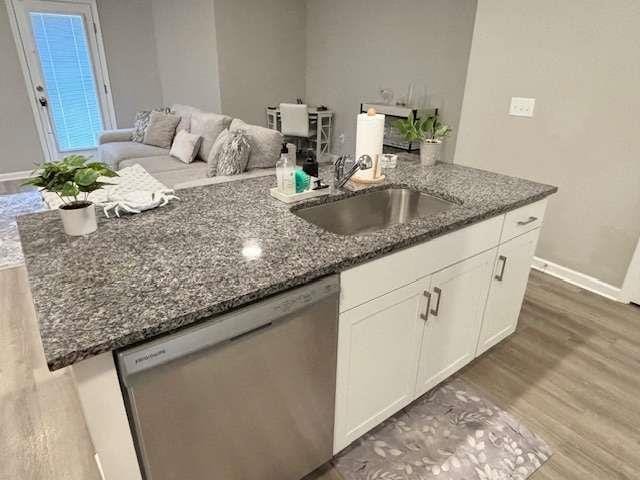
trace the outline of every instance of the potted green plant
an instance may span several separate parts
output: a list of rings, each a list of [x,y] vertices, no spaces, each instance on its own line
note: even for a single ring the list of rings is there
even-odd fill
[[[443,140],[451,133],[452,129],[440,121],[437,115],[426,117],[422,119],[415,119],[412,114],[406,119],[397,120],[394,125],[403,137],[410,142],[420,142],[420,157],[422,165],[433,165],[438,161],[440,156]]]
[[[105,177],[114,177],[118,175],[105,164],[98,162],[88,162],[89,158],[82,155],[69,155],[61,160],[52,162],[45,162],[36,169],[32,174],[38,174],[29,178],[23,185],[31,185],[50,192],[56,193],[63,202],[59,209],[64,229],[68,235],[77,236],[84,235],[94,232],[97,228],[94,204],[88,198],[89,194],[109,184],[101,180]]]

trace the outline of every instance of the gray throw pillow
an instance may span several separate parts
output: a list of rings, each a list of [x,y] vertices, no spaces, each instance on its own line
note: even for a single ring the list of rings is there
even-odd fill
[[[162,107],[152,110],[145,110],[137,112],[134,122],[134,130],[132,134],[131,140],[135,142],[142,143],[144,142],[144,136],[149,124],[151,112],[153,111],[165,113],[171,113],[171,109],[168,107]]]
[[[202,112],[193,112],[191,116],[190,127],[190,132],[194,134],[200,135],[203,139],[200,146],[199,157],[202,161],[207,161],[211,147],[221,132],[228,127],[231,122],[231,117],[214,113]]]
[[[221,176],[238,175],[246,170],[250,152],[250,145],[244,131],[239,130],[230,133],[221,148],[218,157],[217,170],[216,175]]]
[[[220,152],[222,147],[226,142],[230,134],[230,130],[226,129],[219,134],[212,147],[209,153],[207,160],[208,165],[207,170],[207,174],[210,178],[216,176],[217,172],[217,168],[219,157]]]
[[[168,149],[171,147],[176,131],[176,129],[180,121],[181,117],[173,115],[154,111],[150,113],[149,124],[144,135],[144,139],[143,143],[159,147]]]
[[[273,168],[279,158],[283,140],[282,134],[278,131],[255,125],[250,125],[239,119],[234,119],[231,123],[229,129],[233,131],[241,129],[245,131],[251,147],[251,150],[247,169],[261,168]]]

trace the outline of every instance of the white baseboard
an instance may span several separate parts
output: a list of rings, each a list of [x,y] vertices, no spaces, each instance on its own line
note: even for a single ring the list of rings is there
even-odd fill
[[[31,173],[31,170],[26,170],[28,171],[23,171],[6,173],[0,174],[0,182],[2,181],[6,181],[26,179],[30,177]]]
[[[619,301],[624,301],[621,297],[621,288],[615,287],[590,276],[538,257],[533,258],[532,268],[551,275],[564,281],[612,300]]]

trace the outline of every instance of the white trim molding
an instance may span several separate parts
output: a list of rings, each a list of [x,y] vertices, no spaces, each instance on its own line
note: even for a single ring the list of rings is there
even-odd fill
[[[548,274],[560,279],[566,282],[602,296],[615,301],[624,302],[621,294],[622,292],[621,288],[615,287],[598,279],[547,260],[537,257],[533,257],[532,268]]]
[[[8,181],[26,179],[30,177],[31,175],[31,170],[26,170],[28,171],[21,171],[5,173],[0,173],[0,182],[4,181]]]
[[[623,285],[621,296],[621,301],[628,303],[632,302],[640,304],[640,240],[639,240],[627,271]]]

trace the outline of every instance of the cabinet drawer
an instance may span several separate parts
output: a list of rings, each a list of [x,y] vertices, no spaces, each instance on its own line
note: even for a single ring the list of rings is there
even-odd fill
[[[498,244],[504,216],[498,216],[417,245],[366,263],[345,271],[341,273],[341,290],[340,311],[343,312],[394,290],[414,282],[418,279],[494,247]]]
[[[543,222],[544,215],[547,203],[546,199],[534,203],[517,209],[506,214],[500,242],[502,243],[522,234],[528,232],[541,226]]]

